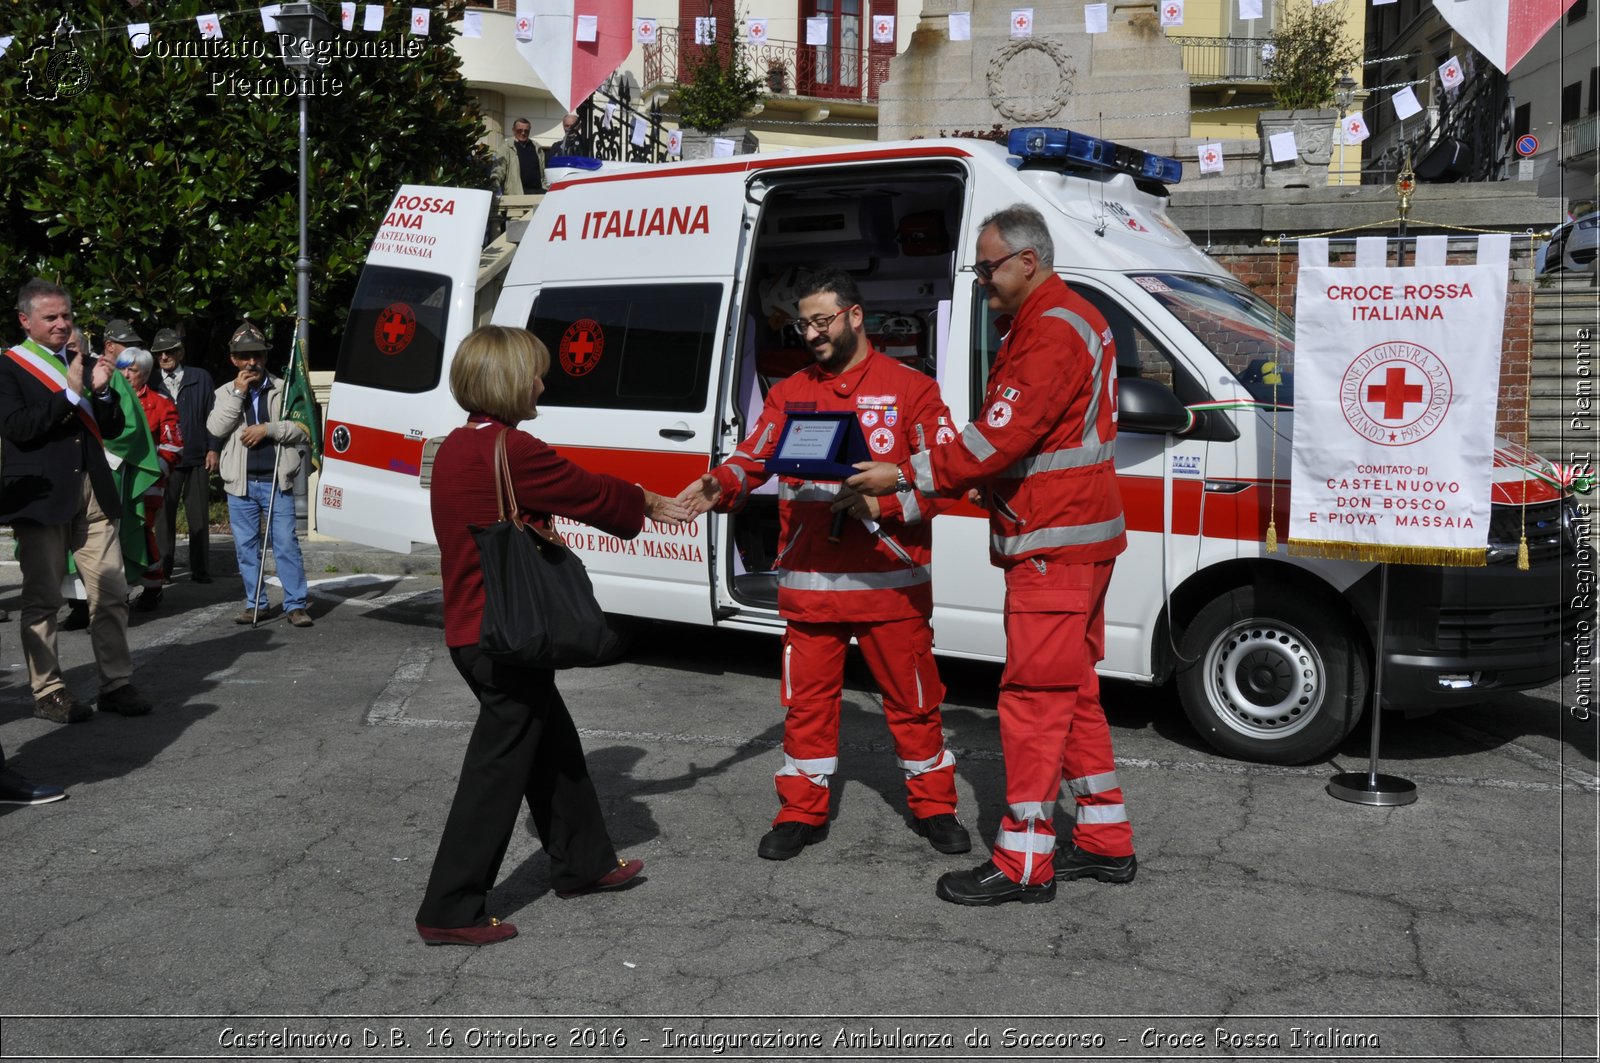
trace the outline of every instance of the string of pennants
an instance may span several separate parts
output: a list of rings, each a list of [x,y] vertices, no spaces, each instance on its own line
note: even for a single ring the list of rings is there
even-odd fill
[[[382,32],[387,17],[384,4],[345,2],[339,4],[340,28],[347,31]],[[1396,89],[1389,98],[1397,118],[1403,122],[1424,110],[1409,83]],[[828,47],[832,22],[829,15],[803,18],[806,46]],[[535,17],[531,0],[517,0],[513,32],[517,41],[533,41]],[[1341,119],[1341,138],[1345,144],[1359,144],[1371,134],[1363,111],[1357,111]],[[1016,40],[1032,37],[1036,28],[1034,7],[1012,9],[1009,16],[1009,35]],[[236,12],[198,14],[193,20],[201,40],[223,40],[223,20]],[[1084,7],[1084,32],[1091,35],[1109,32],[1109,3],[1091,3]],[[1222,173],[1225,160],[1221,143],[1209,143],[1197,149],[1200,173]],[[971,41],[971,11],[954,11],[947,14],[947,34],[951,41]],[[1291,131],[1271,136],[1268,148],[1273,162],[1293,160],[1298,150]],[[572,18],[575,42],[595,42],[600,34],[600,16],[591,14]],[[893,44],[896,40],[896,18],[890,14],[872,18],[871,37],[874,44]],[[756,16],[742,20],[744,41],[755,46],[767,43],[770,19]],[[1447,89],[1457,89],[1466,79],[1461,62],[1454,55],[1438,67],[1439,82]],[[633,38],[637,44],[650,45],[658,41],[659,23],[654,17],[633,18]],[[1159,13],[1161,27],[1174,28],[1184,24],[1185,0],[1162,0]],[[412,36],[428,36],[431,31],[431,9],[412,6],[405,25]],[[719,34],[716,17],[695,17],[693,38],[698,46],[713,43]],[[461,13],[461,36],[468,38],[483,37],[482,12],[470,10]],[[1264,18],[1264,0],[1234,0],[1240,21],[1252,21]],[[266,33],[278,33],[276,18],[282,5],[273,3],[255,9]],[[136,44],[151,34],[150,22],[126,24],[127,37]],[[15,38],[0,35],[0,57],[4,56]],[[1271,61],[1271,42],[1263,42],[1262,59]],[[1398,0],[1371,0],[1373,6],[1392,4]],[[1335,0],[1312,0],[1319,7]],[[634,129],[634,141],[639,144],[640,130]],[[163,24],[182,23],[180,18]]]

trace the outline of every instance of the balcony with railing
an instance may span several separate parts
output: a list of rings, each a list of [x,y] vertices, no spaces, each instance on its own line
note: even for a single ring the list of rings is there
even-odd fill
[[[816,45],[770,40],[757,44],[742,40],[734,44],[750,70],[765,82],[768,93],[775,98],[788,97],[876,105],[880,87],[887,78],[895,46],[871,44],[846,24],[835,43]],[[696,58],[705,45],[695,44],[693,25],[675,28],[659,26],[657,42],[643,47],[643,81],[647,87],[685,83]]]
[[[1193,82],[1236,82],[1242,84],[1264,84],[1267,80],[1266,65],[1271,53],[1269,42],[1264,38],[1182,36],[1173,38],[1181,45],[1183,66]]]

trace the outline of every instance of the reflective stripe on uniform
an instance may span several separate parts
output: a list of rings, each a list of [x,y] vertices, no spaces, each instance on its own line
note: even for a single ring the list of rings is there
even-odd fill
[[[823,787],[829,786],[828,777],[836,771],[838,766],[838,757],[806,759],[791,758],[786,752],[783,766],[775,774],[779,777],[789,776],[806,778],[814,784]]]
[[[1074,796],[1083,797],[1118,789],[1120,785],[1115,771],[1064,780],[1062,790]]]
[[[730,469],[737,482],[737,490],[742,493],[748,482],[748,476],[745,470],[741,467],[737,465],[728,465],[723,467]]]
[[[1010,805],[1011,816],[1018,821],[1026,821],[1031,820],[1046,821],[1053,816],[1055,802],[1028,802]]]
[[[1098,411],[1102,390],[1099,385],[1103,379],[1105,347],[1099,335],[1084,318],[1064,308],[1054,307],[1043,312],[1042,316],[1061,320],[1077,332],[1093,362],[1091,379],[1095,384],[1089,395],[1082,438],[1086,447],[1099,444]]]
[[[998,835],[997,847],[1020,853],[1051,853],[1056,845],[1054,835],[1041,834],[1031,830],[1024,832],[1014,832],[1001,830]]]
[[[1085,446],[1060,450],[1024,457],[1010,465],[999,475],[1009,478],[1021,479],[1033,474],[1078,468],[1113,460],[1115,455],[1115,444],[1101,444],[1097,446]]]
[[[991,548],[1000,556],[1016,556],[1037,549],[1082,545],[1110,541],[1124,532],[1124,517],[1120,514],[1112,520],[1084,525],[1044,528],[1014,536],[991,535]]]
[[[899,502],[902,510],[901,519],[902,523],[911,524],[921,522],[922,516],[919,503],[915,492],[897,492],[895,496]]]
[[[932,470],[931,452],[923,451],[912,455],[910,461],[913,471],[913,478],[917,489],[923,493],[931,496],[936,493]]]
[[[918,775],[952,766],[956,763],[953,754],[946,748],[934,757],[919,761],[908,761],[896,758],[898,763],[908,779]]]
[[[841,488],[841,484],[833,483],[808,481],[797,487],[785,482],[780,482],[778,496],[780,501],[799,502],[831,502],[835,500]]]
[[[977,461],[981,462],[986,460],[996,452],[996,448],[982,433],[975,424],[970,424],[962,429],[960,436],[961,441]]]
[[[1096,824],[1112,824],[1129,822],[1125,806],[1121,803],[1104,805],[1077,805],[1076,810],[1076,821],[1077,825]]]
[[[838,573],[780,570],[777,581],[781,588],[799,591],[832,591],[836,592],[910,587],[930,582],[930,569],[926,566],[917,566],[912,568],[886,572]]]

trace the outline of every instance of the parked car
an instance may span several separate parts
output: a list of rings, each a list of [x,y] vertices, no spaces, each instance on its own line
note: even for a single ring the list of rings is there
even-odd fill
[[[1554,231],[1550,240],[1536,251],[1536,273],[1542,275],[1564,269],[1571,271],[1594,271],[1600,244],[1600,212],[1591,211],[1564,224]]]

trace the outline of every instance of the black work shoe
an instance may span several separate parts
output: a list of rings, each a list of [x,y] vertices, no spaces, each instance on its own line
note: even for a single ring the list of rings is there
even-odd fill
[[[60,625],[60,629],[68,631],[85,630],[89,625],[89,611],[87,601],[73,601],[69,602],[69,609],[67,617]]]
[[[110,712],[129,717],[146,715],[152,711],[153,706],[137,692],[130,683],[121,687],[100,694],[97,701],[98,707],[102,712]]]
[[[158,587],[145,587],[140,595],[135,606],[139,611],[146,612],[154,611],[163,599],[164,593],[163,589]]]
[[[1115,857],[1092,853],[1068,841],[1064,847],[1058,847],[1053,858],[1054,873],[1057,879],[1069,880],[1090,877],[1102,882],[1124,884],[1133,881],[1137,870],[1137,856]]]
[[[992,906],[1014,900],[1026,903],[1041,903],[1053,900],[1056,889],[1054,880],[1040,884],[1026,885],[1011,880],[990,860],[971,870],[946,873],[939,878],[936,889],[937,896],[949,902],[972,906]]]
[[[80,702],[66,689],[61,689],[36,699],[33,716],[60,724],[81,722],[88,719],[92,714],[90,707]]]
[[[762,837],[758,846],[758,857],[771,860],[787,860],[796,856],[808,845],[823,839],[827,831],[826,825],[818,826],[792,821],[785,821],[776,825]]]
[[[952,812],[914,819],[914,828],[916,832],[927,838],[931,846],[939,852],[947,854],[962,854],[970,851],[971,845],[969,833]]]

